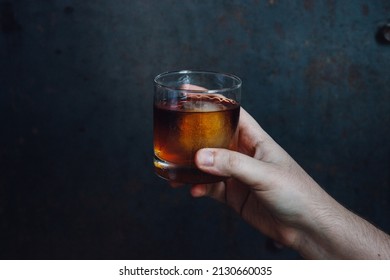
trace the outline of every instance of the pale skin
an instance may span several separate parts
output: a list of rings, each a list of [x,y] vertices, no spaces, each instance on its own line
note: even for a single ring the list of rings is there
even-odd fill
[[[213,184],[195,185],[191,187],[191,194],[195,197],[210,197],[227,204],[240,214],[242,218],[258,230],[276,241],[297,251],[305,258],[310,259],[390,259],[390,236],[345,208],[324,191],[260,126],[242,107],[238,129],[238,151],[230,151],[225,149],[207,148],[198,151],[195,158],[195,162],[198,168],[208,173],[228,177],[226,181]]]

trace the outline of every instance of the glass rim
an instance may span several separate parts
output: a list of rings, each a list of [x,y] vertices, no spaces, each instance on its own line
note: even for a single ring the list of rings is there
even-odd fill
[[[163,72],[157,75],[154,79],[154,83],[159,87],[160,87],[173,91],[187,92],[206,93],[210,93],[210,94],[223,92],[235,90],[240,88],[242,84],[242,80],[237,76],[233,74],[222,72],[213,71],[195,70],[175,70],[173,71],[169,71]],[[175,87],[168,86],[158,81],[161,78],[165,76],[171,75],[174,74],[201,74],[220,75],[231,78],[231,79],[236,81],[238,83],[237,84],[230,87],[226,87],[218,89],[208,89],[204,90],[194,89],[182,89]]]

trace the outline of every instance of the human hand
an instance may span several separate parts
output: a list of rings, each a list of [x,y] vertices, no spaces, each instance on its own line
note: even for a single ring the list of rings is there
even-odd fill
[[[238,140],[237,151],[214,148],[205,148],[198,151],[195,156],[195,162],[198,168],[207,173],[228,178],[222,182],[210,184],[199,184],[191,187],[191,194],[195,197],[209,196],[232,207],[236,211],[249,223],[261,232],[278,242],[297,250],[304,258],[368,258],[372,259],[381,258],[390,258],[390,237],[366,221],[346,209],[325,192],[260,126],[245,110],[241,108],[238,129]],[[172,185],[178,187],[174,182]]]
[[[209,196],[230,206],[240,214],[242,218],[264,234],[283,244],[296,250],[305,258],[390,259],[390,236],[346,209],[325,192],[259,125],[242,107],[238,129],[238,151],[230,151],[225,149],[207,148],[198,151],[195,158],[195,162],[198,168],[205,172],[216,175],[229,177],[225,181],[213,184],[193,185],[190,193],[195,197]]]
[[[285,245],[293,247],[299,246],[300,240],[300,229],[312,219],[316,211],[312,210],[319,201],[331,199],[317,184],[258,124],[245,110],[241,108],[240,119],[238,130],[238,152],[221,149],[202,149],[197,152],[195,162],[198,168],[205,172],[216,175],[229,177],[226,181],[213,184],[193,185],[190,193],[195,197],[209,196],[232,207],[236,211],[249,223],[268,236]]]

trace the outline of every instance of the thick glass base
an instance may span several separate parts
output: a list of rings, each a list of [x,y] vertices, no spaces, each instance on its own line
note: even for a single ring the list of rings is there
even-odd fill
[[[154,162],[155,172],[158,176],[162,178],[176,183],[191,184],[196,184],[213,183],[223,181],[227,177],[216,176],[208,174],[197,169],[195,165],[184,165],[184,166],[172,163],[162,160],[156,156],[154,156]]]

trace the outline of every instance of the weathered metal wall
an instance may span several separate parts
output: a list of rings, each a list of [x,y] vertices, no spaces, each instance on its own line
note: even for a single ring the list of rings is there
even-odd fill
[[[237,1],[143,1],[74,0],[32,1],[13,0],[0,2],[0,258],[74,258],[151,259],[300,258],[296,253],[286,249],[276,250],[268,240],[244,223],[229,209],[208,199],[192,200],[186,188],[174,190],[152,173],[152,111],[153,77],[160,72],[177,69],[203,69],[236,73],[243,79],[243,105],[278,142],[331,194],[349,208],[390,232],[390,152],[390,46],[378,43],[375,37],[378,27],[390,18],[390,0],[324,1],[285,1],[277,0]]]

